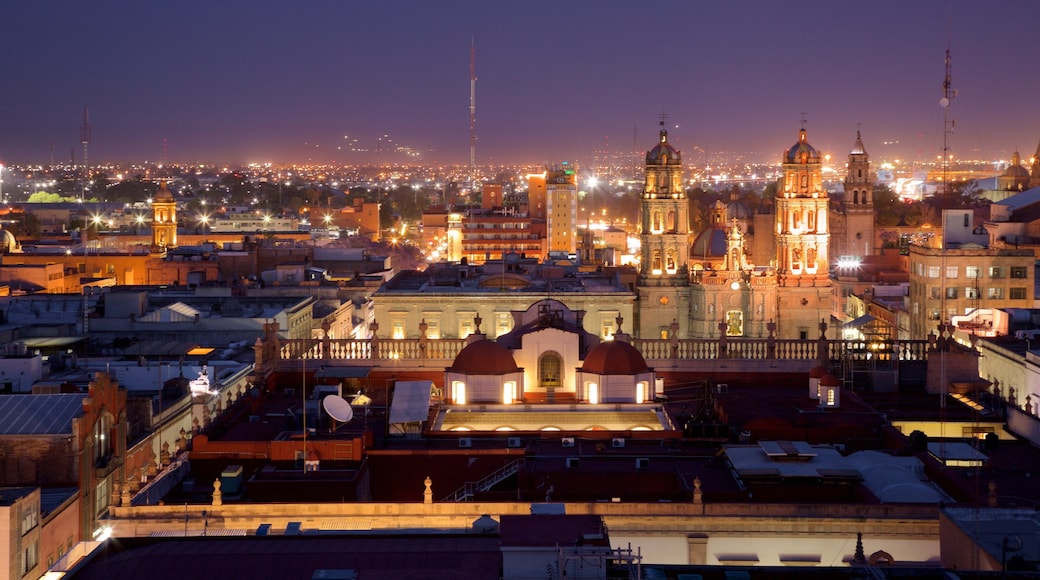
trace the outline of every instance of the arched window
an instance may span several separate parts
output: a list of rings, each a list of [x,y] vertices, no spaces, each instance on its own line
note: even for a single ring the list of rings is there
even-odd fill
[[[539,386],[543,388],[550,387],[558,387],[561,383],[562,357],[557,353],[553,351],[547,351],[541,355],[538,365],[538,376]]]
[[[676,214],[674,210],[672,210],[667,213],[666,229],[671,232],[674,232],[676,228]]]

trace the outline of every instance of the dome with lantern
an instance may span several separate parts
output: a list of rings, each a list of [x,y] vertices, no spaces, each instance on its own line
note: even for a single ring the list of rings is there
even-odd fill
[[[799,131],[799,137],[797,142],[785,151],[784,156],[784,163],[791,164],[798,164],[819,163],[820,159],[820,154],[813,146],[808,143],[806,130],[804,128]]]
[[[681,153],[668,142],[668,133],[663,128],[660,132],[660,142],[647,152],[646,161],[646,165],[681,165]]]

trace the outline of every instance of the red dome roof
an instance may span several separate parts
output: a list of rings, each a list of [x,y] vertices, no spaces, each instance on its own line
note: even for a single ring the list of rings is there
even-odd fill
[[[630,375],[649,371],[649,368],[640,352],[634,347],[626,342],[619,340],[602,341],[590,351],[586,357],[582,367],[582,371],[603,375]]]
[[[820,382],[820,386],[824,386],[831,387],[840,386],[840,382],[838,378],[833,375],[827,374],[821,378]]]
[[[472,375],[500,375],[520,371],[511,354],[506,348],[491,340],[483,339],[474,342],[468,345],[459,352],[448,371]]]
[[[809,372],[809,377],[812,379],[820,379],[827,374],[827,369],[822,366],[814,366]]]

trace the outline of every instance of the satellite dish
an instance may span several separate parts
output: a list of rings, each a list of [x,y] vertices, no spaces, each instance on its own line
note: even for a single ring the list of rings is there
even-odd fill
[[[353,418],[353,410],[349,402],[337,395],[329,395],[324,398],[322,404],[326,411],[333,419],[342,423],[347,423]]]

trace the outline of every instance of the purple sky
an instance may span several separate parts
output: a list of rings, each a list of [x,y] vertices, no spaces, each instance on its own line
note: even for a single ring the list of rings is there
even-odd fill
[[[285,0],[125,1],[62,1],[9,3],[3,10],[0,37],[4,58],[0,73],[0,162],[49,162],[52,144],[57,162],[81,153],[79,134],[83,105],[89,106],[92,126],[90,162],[161,160],[165,137],[170,162],[354,162],[375,160],[375,154],[349,153],[344,135],[373,150],[380,135],[422,152],[422,162],[469,163],[469,53],[471,38],[477,43],[477,163],[591,161],[594,150],[647,150],[655,141],[659,114],[666,112],[672,139],[692,162],[705,150],[753,153],[773,161],[795,140],[804,111],[811,142],[823,151],[846,156],[859,123],[871,157],[934,158],[941,149],[943,121],[939,105],[947,44],[952,47],[955,131],[949,141],[957,157],[1007,158],[1016,147],[1028,159],[1040,140],[1040,77],[1033,71],[1040,3],[1035,0],[800,1],[486,1],[425,0],[385,2]],[[386,153],[383,162],[405,159]]]

